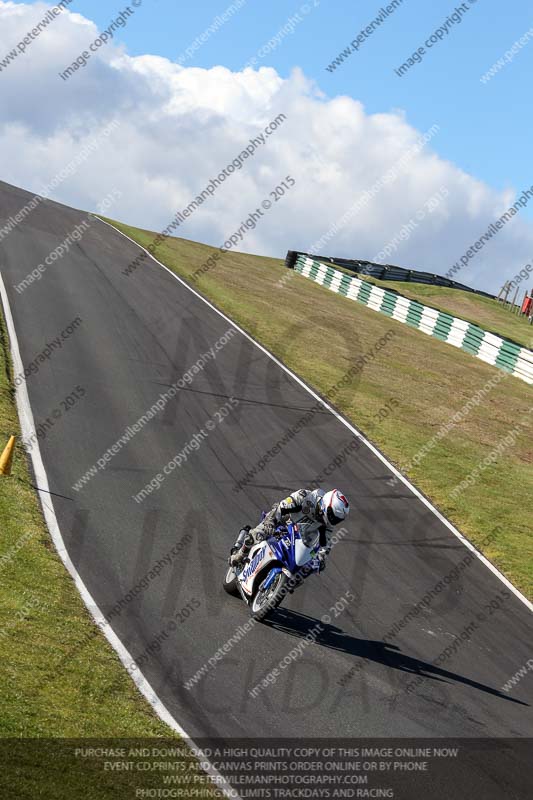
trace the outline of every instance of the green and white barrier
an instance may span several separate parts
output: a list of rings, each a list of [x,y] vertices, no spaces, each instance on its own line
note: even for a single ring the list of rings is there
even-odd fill
[[[486,362],[508,372],[529,384],[533,384],[533,351],[500,337],[464,320],[407,298],[401,295],[340,271],[329,265],[306,256],[299,255],[294,264],[295,271],[336,293],[340,294],[447,343],[464,350]]]

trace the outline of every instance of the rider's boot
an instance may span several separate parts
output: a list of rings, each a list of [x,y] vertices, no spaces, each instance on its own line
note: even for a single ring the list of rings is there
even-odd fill
[[[248,532],[251,530],[251,526],[247,525],[242,528],[234,545],[231,549],[231,553],[229,561],[230,565],[234,566],[240,563],[248,554],[254,542],[253,536]]]

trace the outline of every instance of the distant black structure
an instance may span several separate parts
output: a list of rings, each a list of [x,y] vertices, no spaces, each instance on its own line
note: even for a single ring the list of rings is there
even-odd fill
[[[304,256],[326,263],[343,267],[360,275],[366,275],[381,280],[409,282],[440,286],[466,291],[496,300],[495,295],[473,288],[449,279],[443,276],[427,272],[407,269],[393,265],[384,265],[362,260],[353,260],[320,256],[288,250],[285,263],[286,267],[293,269],[298,256]]]

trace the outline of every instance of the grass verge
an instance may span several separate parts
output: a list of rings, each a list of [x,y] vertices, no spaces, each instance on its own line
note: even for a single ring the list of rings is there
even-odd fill
[[[222,255],[215,248],[182,239],[168,238],[157,249],[156,257],[199,290],[325,397],[358,355],[368,353],[388,330],[396,332],[389,344],[364,366],[356,387],[347,387],[335,396],[335,406],[373,441],[473,542],[480,545],[497,525],[502,530],[483,551],[523,593],[533,599],[533,542],[530,501],[533,491],[533,406],[530,386],[508,375],[440,439],[432,439],[498,371],[466,353],[390,319],[285,269],[281,260],[229,252]],[[157,234],[117,223],[112,223],[146,248]],[[481,465],[480,479],[455,496],[451,490]],[[142,270],[155,268],[152,261],[144,261],[123,280],[138,280]],[[430,451],[417,464],[412,461],[429,442],[433,442]],[[512,430],[519,430],[511,447],[503,444]],[[492,464],[482,464],[498,446],[501,450]],[[214,267],[205,268],[208,258],[219,254]],[[473,322],[483,323],[477,315]]]

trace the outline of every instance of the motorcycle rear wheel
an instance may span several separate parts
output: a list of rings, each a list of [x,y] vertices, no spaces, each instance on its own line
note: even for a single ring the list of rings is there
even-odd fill
[[[236,596],[240,596],[237,586],[237,579],[234,568],[231,566],[229,566],[224,578],[223,585],[224,590],[229,594]]]
[[[287,592],[285,587],[288,579],[284,573],[280,572],[275,577],[271,585],[266,591],[262,591],[261,584],[253,599],[251,607],[251,614],[254,619],[258,621],[262,620],[281,603]]]

